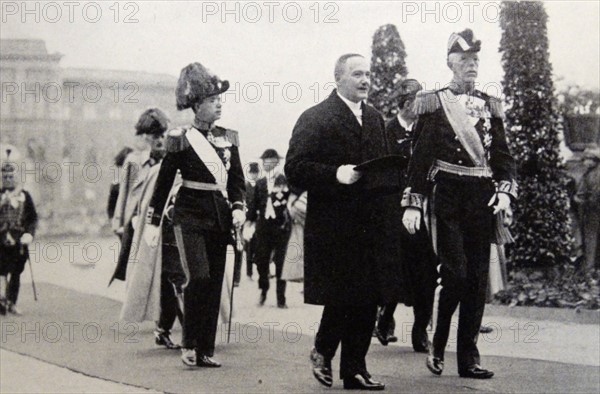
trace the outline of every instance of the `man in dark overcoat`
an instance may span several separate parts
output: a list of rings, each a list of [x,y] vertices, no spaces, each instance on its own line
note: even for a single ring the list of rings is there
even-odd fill
[[[431,319],[434,293],[436,284],[435,258],[427,231],[422,231],[412,235],[401,225],[398,229],[402,235],[402,265],[405,270],[406,284],[411,293],[404,300],[405,304],[413,307],[414,321],[411,332],[411,341],[414,351],[427,353],[429,346],[429,341],[426,329]],[[406,79],[399,84],[394,95],[398,103],[398,114],[385,125],[391,153],[410,159],[416,141],[415,128],[417,117],[412,108],[416,95],[422,88],[418,81],[414,79]],[[384,346],[391,342],[397,341],[394,332],[395,322],[393,316],[397,306],[397,301],[382,306],[379,313],[375,335]],[[406,186],[407,170],[402,167],[400,185],[402,191]]]
[[[384,268],[387,263],[397,267],[400,259],[394,256],[399,253],[398,231],[388,234],[375,228],[383,222],[395,219],[389,215],[380,215],[391,200],[399,208],[399,197],[391,194],[398,190],[398,174],[376,176],[354,170],[357,164],[387,155],[388,151],[383,118],[375,109],[365,104],[370,85],[369,63],[362,55],[348,54],[338,58],[335,69],[336,90],[324,101],[304,112],[295,125],[286,160],[285,171],[291,186],[308,191],[308,198],[304,240],[305,250],[305,303],[325,306],[311,356],[314,376],[321,383],[329,387],[333,384],[331,362],[341,342],[340,376],[346,389],[384,390],[385,385],[372,379],[367,369],[365,358],[368,351],[376,317],[377,305],[387,297],[396,299],[401,280],[400,276]],[[385,287],[380,284],[383,275],[387,279]],[[397,224],[402,217],[396,217]]]

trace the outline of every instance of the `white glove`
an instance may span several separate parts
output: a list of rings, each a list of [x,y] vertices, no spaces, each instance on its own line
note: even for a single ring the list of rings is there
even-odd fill
[[[357,166],[353,165],[343,165],[337,168],[336,177],[339,183],[349,185],[354,183],[361,178],[362,174],[354,169]]]
[[[252,238],[255,232],[255,224],[256,223],[247,221],[244,225],[242,233],[242,238],[243,236],[244,241],[249,242]]]
[[[422,215],[420,209],[410,207],[405,210],[402,221],[404,226],[410,234],[415,234],[419,229],[420,231],[421,215]]]
[[[25,233],[21,236],[20,240],[21,244],[26,245],[27,245],[31,244],[33,240],[33,236],[29,233]]]
[[[510,197],[505,193],[495,193],[490,200],[488,204],[488,206],[492,206],[497,200],[497,205],[494,205],[494,209],[493,214],[497,214],[498,212],[502,211],[506,212],[510,207]]]
[[[233,220],[232,220],[234,228],[238,228],[243,225],[246,220],[246,216],[244,212],[240,209],[234,209],[232,213]]]
[[[144,240],[148,245],[152,247],[156,247],[158,245],[158,241],[160,229],[158,226],[150,224],[146,224],[144,228],[143,235]]]

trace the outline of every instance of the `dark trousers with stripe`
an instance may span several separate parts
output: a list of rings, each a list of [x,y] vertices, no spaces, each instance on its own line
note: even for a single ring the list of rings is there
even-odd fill
[[[186,260],[190,277],[189,283],[184,292],[184,318],[182,344],[183,348],[195,348],[198,355],[214,356],[214,352],[223,279],[225,268],[227,246],[230,238],[229,234],[202,230],[191,227],[177,225],[175,229],[179,251]],[[208,278],[202,276],[206,269],[201,267],[206,264],[208,268]]]
[[[377,305],[352,306],[347,305],[341,306],[325,305],[315,341],[315,349],[327,359],[332,360],[341,342],[340,378],[351,377],[358,373],[367,373],[366,360],[365,360],[371,341],[372,334],[376,319]]]
[[[482,178],[453,176],[440,173],[437,177],[434,195],[435,232],[441,279],[437,309],[437,320],[433,342],[433,354],[443,359],[450,329],[452,315],[460,303],[457,345],[458,368],[460,372],[475,364],[480,364],[480,357],[477,345],[477,341],[484,310],[489,268],[490,244],[492,239],[494,221],[491,207],[486,206],[495,191],[490,179]]]

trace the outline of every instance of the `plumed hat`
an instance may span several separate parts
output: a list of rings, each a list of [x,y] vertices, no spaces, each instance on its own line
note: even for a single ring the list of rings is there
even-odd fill
[[[448,55],[452,53],[479,52],[481,48],[481,40],[475,40],[474,34],[471,29],[466,29],[461,32],[451,34],[448,43]]]
[[[0,165],[2,173],[8,173],[16,171],[16,161],[20,160],[20,155],[17,149],[13,145],[7,144],[2,144],[1,151],[0,159],[1,165]]]
[[[220,94],[228,90],[230,82],[222,80],[207,69],[200,63],[196,62],[190,64],[182,69],[178,82],[176,90],[176,102],[178,110],[190,108],[197,102],[201,102],[206,98]]]
[[[136,135],[148,134],[155,135],[159,135],[164,133],[168,128],[168,124],[169,120],[165,113],[161,110],[157,108],[150,108],[143,112],[140,117],[135,127],[136,131]]]

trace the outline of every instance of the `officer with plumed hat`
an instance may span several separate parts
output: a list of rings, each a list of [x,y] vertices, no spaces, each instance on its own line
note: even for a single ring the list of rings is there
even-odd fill
[[[38,219],[32,197],[22,186],[18,176],[18,165],[19,155],[13,145],[2,145],[0,165],[1,169],[0,200],[0,314],[11,313],[19,316],[20,312],[16,306],[20,288],[20,276],[29,257],[28,247],[33,241]]]
[[[515,163],[508,149],[503,123],[503,113],[500,100],[475,89],[481,45],[469,28],[459,33],[452,33],[448,41],[447,64],[454,76],[448,87],[440,90],[419,92],[413,108],[419,117],[415,131],[418,137],[409,168],[407,187],[402,204],[407,207],[402,222],[409,232],[423,231],[421,221],[424,214],[429,225],[440,274],[436,290],[433,315],[435,330],[431,352],[427,359],[427,366],[432,373],[441,375],[444,365],[444,354],[449,334],[452,315],[460,303],[457,350],[459,376],[467,378],[487,379],[493,377],[493,372],[481,367],[477,341],[485,304],[489,266],[490,246],[503,224],[503,215],[510,207],[511,201],[517,198]]]
[[[222,105],[220,95],[229,88],[229,82],[221,79],[197,61],[182,69],[176,89],[176,101],[178,110],[191,109],[195,115],[192,125],[171,130],[167,134],[166,148],[167,152],[160,170],[146,219],[150,231],[144,232],[149,244],[157,244],[158,226],[176,175],[179,170],[183,180],[175,199],[172,218],[176,241],[182,263],[188,282],[184,292],[184,319],[182,345],[182,362],[188,366],[209,367],[221,367],[220,363],[213,359],[227,247],[232,241],[232,229],[241,227],[245,220],[245,189],[244,176],[238,149],[238,132],[214,125],[221,116]]]

